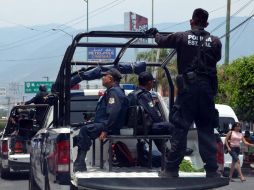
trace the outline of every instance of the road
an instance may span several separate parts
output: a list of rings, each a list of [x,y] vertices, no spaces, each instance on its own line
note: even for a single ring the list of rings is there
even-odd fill
[[[6,180],[4,180],[0,178],[0,190],[28,190],[28,175],[26,174],[15,174],[10,178]],[[230,182],[230,184],[229,185],[224,187],[218,188],[215,190],[253,190],[254,182],[254,170],[252,173],[248,174],[245,175],[246,179],[246,181],[242,183],[239,179],[234,179],[237,181],[235,182]]]
[[[4,180],[5,179],[0,178],[0,190],[28,190],[28,174],[26,173],[19,173],[18,175],[18,173],[13,175],[9,178]]]

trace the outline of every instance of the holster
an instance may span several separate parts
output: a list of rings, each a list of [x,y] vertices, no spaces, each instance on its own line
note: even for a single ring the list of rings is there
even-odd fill
[[[176,78],[176,82],[178,90],[178,91],[182,91],[182,90],[187,88],[189,84],[192,84],[196,82],[197,78],[197,74],[194,72],[189,72],[187,73],[178,75]]]

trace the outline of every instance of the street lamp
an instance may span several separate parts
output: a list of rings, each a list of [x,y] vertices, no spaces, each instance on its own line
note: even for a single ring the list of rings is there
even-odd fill
[[[55,28],[53,28],[52,31],[60,31],[71,37],[73,41],[73,35],[72,35],[61,29]]]
[[[45,76],[41,78],[45,78],[48,83],[49,79],[49,76]]]
[[[86,27],[88,33],[88,25],[89,27],[88,22],[88,0],[83,0],[86,2],[87,6],[87,17],[86,15],[87,19],[87,26]]]

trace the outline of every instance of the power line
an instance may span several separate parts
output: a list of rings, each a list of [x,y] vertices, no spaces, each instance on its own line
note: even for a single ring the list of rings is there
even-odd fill
[[[238,14],[248,6],[250,6],[248,5],[254,1],[252,0],[249,1],[239,9],[232,15],[230,17],[231,19],[234,15],[235,16]],[[211,33],[212,33],[222,27],[226,22],[227,21],[224,21],[218,25],[212,30],[211,29]]]
[[[0,47],[11,46],[6,48],[1,48],[0,50],[3,51],[11,49],[22,46],[35,41],[35,40],[42,39],[42,37],[40,36],[47,34],[44,38],[46,38],[51,36],[54,34],[50,34],[48,33],[53,31],[50,29],[45,31],[44,32],[43,30],[41,34],[38,34],[31,37],[22,39],[15,42],[3,45],[0,45]],[[115,6],[117,6],[116,5],[112,6],[113,2],[114,3],[119,2],[121,2],[117,4],[117,5],[126,0],[115,0],[111,2],[102,6],[102,7],[96,9],[90,12],[92,14],[94,12],[98,12],[98,10],[105,8],[108,10],[109,9]],[[66,25],[67,24],[72,23],[76,21],[81,19],[84,20],[84,15],[77,18],[71,20],[63,24],[59,25],[53,28],[61,28],[61,27]],[[71,27],[68,26],[61,29],[63,29],[64,30]],[[74,24],[70,25],[72,26],[78,24],[76,23]],[[108,8],[108,6],[111,6],[111,7]],[[81,21],[77,22],[80,23]]]
[[[220,37],[220,39],[225,37],[225,36],[229,34],[235,30],[248,21],[254,16],[254,14],[252,14],[252,15],[242,22],[232,29],[227,33],[226,33]]]
[[[232,49],[234,45],[235,45],[242,35],[243,33],[246,29],[250,22],[250,20],[248,20],[248,21],[241,32],[239,32],[238,36],[237,36],[235,41],[234,41],[230,47],[230,49]],[[251,14],[253,14],[254,12],[254,8],[252,12]]]
[[[172,28],[185,23],[189,22],[189,19],[178,23],[171,26],[166,27],[161,29],[161,31],[164,31],[170,28]],[[220,10],[225,8],[227,5],[224,5],[224,6],[217,8],[209,12],[210,13],[212,13]],[[235,1],[230,4],[234,4],[242,0],[237,0]]]

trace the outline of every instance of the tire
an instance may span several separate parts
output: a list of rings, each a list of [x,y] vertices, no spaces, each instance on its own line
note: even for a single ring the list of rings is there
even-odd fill
[[[2,163],[0,166],[1,174],[0,174],[2,179],[6,179],[10,177],[10,173],[9,168],[5,169],[2,168]]]
[[[29,179],[29,190],[40,190],[40,189],[36,183],[35,181],[31,167],[30,166]]]
[[[4,179],[8,179],[10,177],[10,173],[8,169],[1,169],[1,178]]]
[[[50,190],[49,182],[48,177],[49,176],[45,176],[45,190]]]
[[[71,182],[70,186],[70,190],[78,190],[77,186],[76,188]]]

